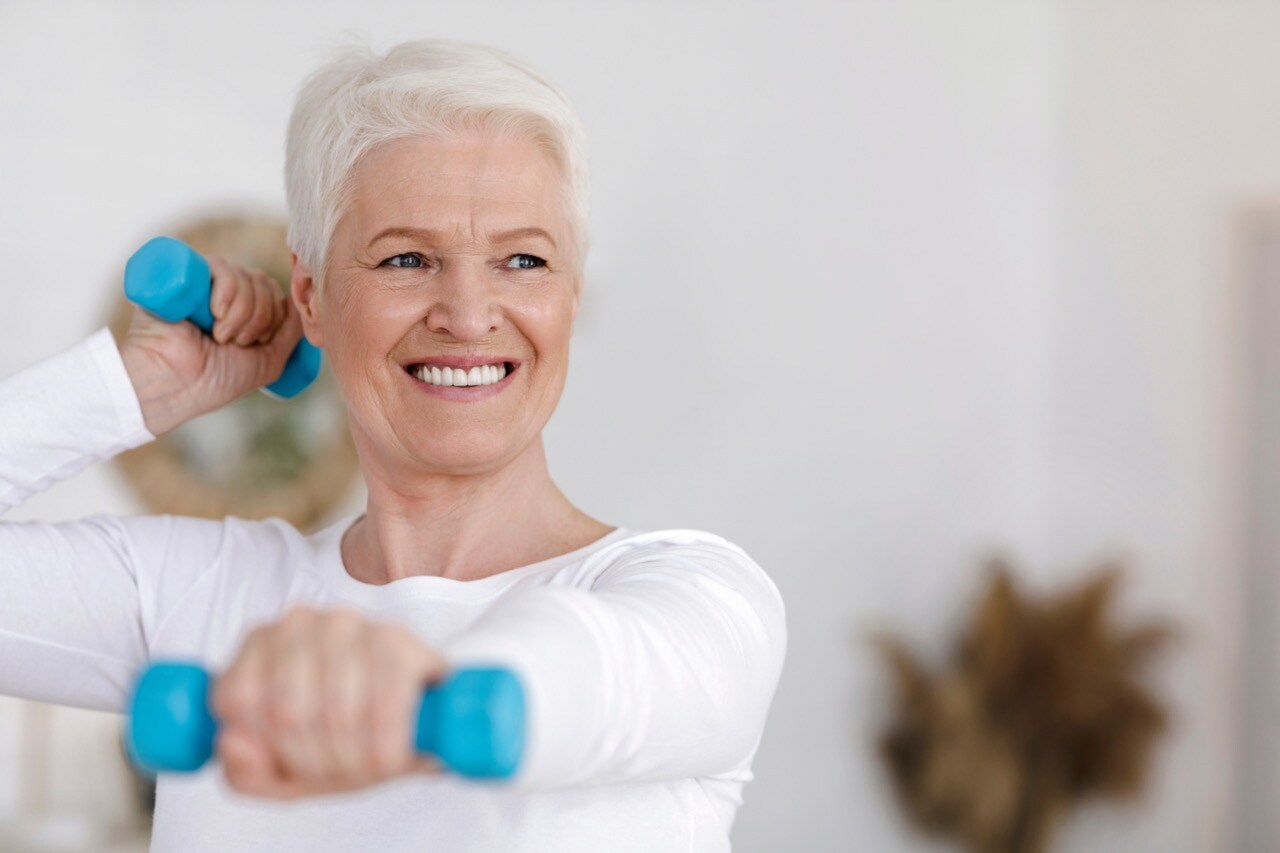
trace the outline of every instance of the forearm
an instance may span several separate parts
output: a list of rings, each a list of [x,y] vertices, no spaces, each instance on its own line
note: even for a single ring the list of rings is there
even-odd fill
[[[513,668],[525,683],[530,716],[526,755],[514,783],[532,789],[625,781],[647,781],[712,775],[746,765],[757,746],[785,652],[785,627],[781,601],[762,571],[721,561],[722,555],[701,554],[633,567],[593,591],[555,586],[515,592],[493,607],[475,626],[444,647],[454,664],[490,662]]]
[[[169,367],[161,362],[153,355],[126,341],[119,346],[120,358],[132,385],[146,429],[155,436],[162,435],[200,414],[188,386],[180,381]]]
[[[71,476],[92,463],[154,439],[144,421],[132,383],[109,331],[103,328],[85,340],[0,382],[0,492],[0,511],[13,507],[56,481]]]

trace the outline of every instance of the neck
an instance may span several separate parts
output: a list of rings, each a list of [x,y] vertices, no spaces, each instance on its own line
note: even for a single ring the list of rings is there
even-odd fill
[[[381,584],[412,575],[434,575],[460,580],[474,580],[573,551],[605,535],[611,529],[576,509],[551,481],[543,447],[540,436],[518,457],[499,469],[472,475],[436,474],[418,476],[408,481],[362,459],[369,495],[366,513],[342,538],[342,559],[351,577],[369,584]]]

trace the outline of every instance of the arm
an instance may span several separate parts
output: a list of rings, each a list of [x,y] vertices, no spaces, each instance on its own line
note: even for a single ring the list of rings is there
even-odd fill
[[[775,587],[744,551],[718,537],[695,531],[666,531],[629,538],[588,590],[567,584],[519,589],[500,599],[473,625],[438,652],[406,627],[345,609],[315,610],[303,605],[252,632],[214,684],[210,705],[222,724],[216,745],[230,787],[242,793],[287,799],[356,789],[436,766],[414,753],[411,737],[424,686],[436,683],[453,667],[492,664],[515,670],[525,689],[525,749],[512,784],[530,790],[597,783],[727,775],[746,780],[786,651],[783,605]]]
[[[136,395],[110,332],[104,327],[76,346],[0,382],[0,513],[21,503],[26,498],[96,462],[154,439],[146,427]]]
[[[751,760],[759,741],[785,654],[785,618],[782,600],[769,578],[741,549],[717,537],[691,530],[653,534],[603,572],[590,590],[561,586],[533,588],[510,593],[443,650],[453,665],[494,662],[513,668],[523,679],[529,704],[529,731],[525,759],[513,782],[526,790],[621,781],[647,781],[711,775],[736,769]]]
[[[0,522],[0,693],[101,709],[119,709],[135,668],[146,657],[139,617],[134,562],[124,528],[117,518],[95,517],[78,523]],[[0,509],[6,509],[91,464],[151,439],[111,334],[104,328],[75,346],[0,382]]]
[[[274,283],[227,266],[216,281],[214,295],[220,344],[188,324],[166,324],[138,312],[128,338],[118,347],[106,328],[77,345],[0,382],[0,511],[16,506],[31,495],[93,463],[140,444],[190,418],[251,392],[273,370],[277,376],[300,332],[300,321],[286,305],[254,296],[258,291],[279,295]],[[137,668],[147,659],[147,637],[155,619],[151,596],[139,593],[162,566],[168,576],[202,568],[217,540],[206,535],[176,543],[174,520],[166,516],[124,519],[99,515],[82,521],[0,523],[0,693],[107,710],[120,709]],[[181,569],[166,566],[170,548],[181,555]]]

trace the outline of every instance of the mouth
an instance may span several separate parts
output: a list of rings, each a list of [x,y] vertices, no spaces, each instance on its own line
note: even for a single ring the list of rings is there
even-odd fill
[[[404,371],[422,385],[433,388],[487,388],[505,384],[507,379],[519,369],[521,362],[504,360],[483,361],[477,358],[450,362],[436,361],[414,362],[403,365]]]

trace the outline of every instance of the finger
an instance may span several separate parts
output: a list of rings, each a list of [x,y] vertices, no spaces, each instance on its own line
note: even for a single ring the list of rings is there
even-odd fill
[[[225,729],[219,732],[216,744],[219,759],[229,787],[241,794],[289,800],[312,794],[323,793],[327,790],[324,786],[310,784],[287,776],[272,749],[259,737],[242,729]]]
[[[244,727],[224,726],[217,732],[216,751],[229,785],[234,789],[243,793],[256,794],[271,788],[278,778],[270,749]]]
[[[424,688],[442,676],[445,668],[443,659],[405,628],[397,625],[384,625],[370,634],[373,645],[371,664],[370,705],[373,769],[380,778],[414,771],[417,755],[413,746],[415,728]]]
[[[287,311],[285,303],[286,296],[276,287],[271,301],[272,315],[270,325],[258,339],[258,343],[269,343],[285,320]]]
[[[319,709],[320,672],[316,633],[318,614],[306,608],[296,608],[285,615],[276,626],[272,652],[269,658],[269,718],[274,746],[288,774],[313,781],[324,779],[330,775],[325,753],[321,748]]]
[[[370,749],[368,756],[370,770],[378,778],[386,778],[404,772],[413,757],[410,723],[412,712],[417,710],[414,701],[414,694],[421,692],[410,679],[400,658],[403,654],[402,642],[392,626],[379,626],[371,635],[370,685],[369,689]]]
[[[248,278],[255,294],[254,310],[237,335],[235,341],[238,345],[247,346],[259,340],[266,331],[270,329],[275,313],[275,300],[279,289],[272,280],[260,271],[255,270],[248,273]]]
[[[367,759],[371,743],[369,722],[367,715],[369,692],[367,673],[369,653],[365,623],[356,613],[341,610],[331,613],[322,641],[324,666],[322,677],[324,683],[322,712],[324,739],[332,765],[345,783],[356,784],[367,778],[369,769]]]
[[[268,343],[263,348],[265,355],[266,362],[281,368],[302,337],[302,324],[301,317],[291,299],[286,299],[282,306],[285,313],[284,319]]]
[[[237,267],[229,267],[229,275],[234,276],[235,284],[232,299],[223,318],[215,323],[213,330],[215,340],[219,343],[224,344],[234,339],[254,312],[257,297],[256,290],[250,282],[244,270]]]
[[[269,628],[261,627],[254,630],[246,637],[235,660],[213,683],[211,702],[215,715],[224,725],[237,726],[260,732],[265,729],[265,700],[266,653],[269,640]]]
[[[231,267],[221,256],[212,255],[208,258],[212,279],[210,309],[215,321],[224,318],[235,296],[236,286],[236,279]]]

